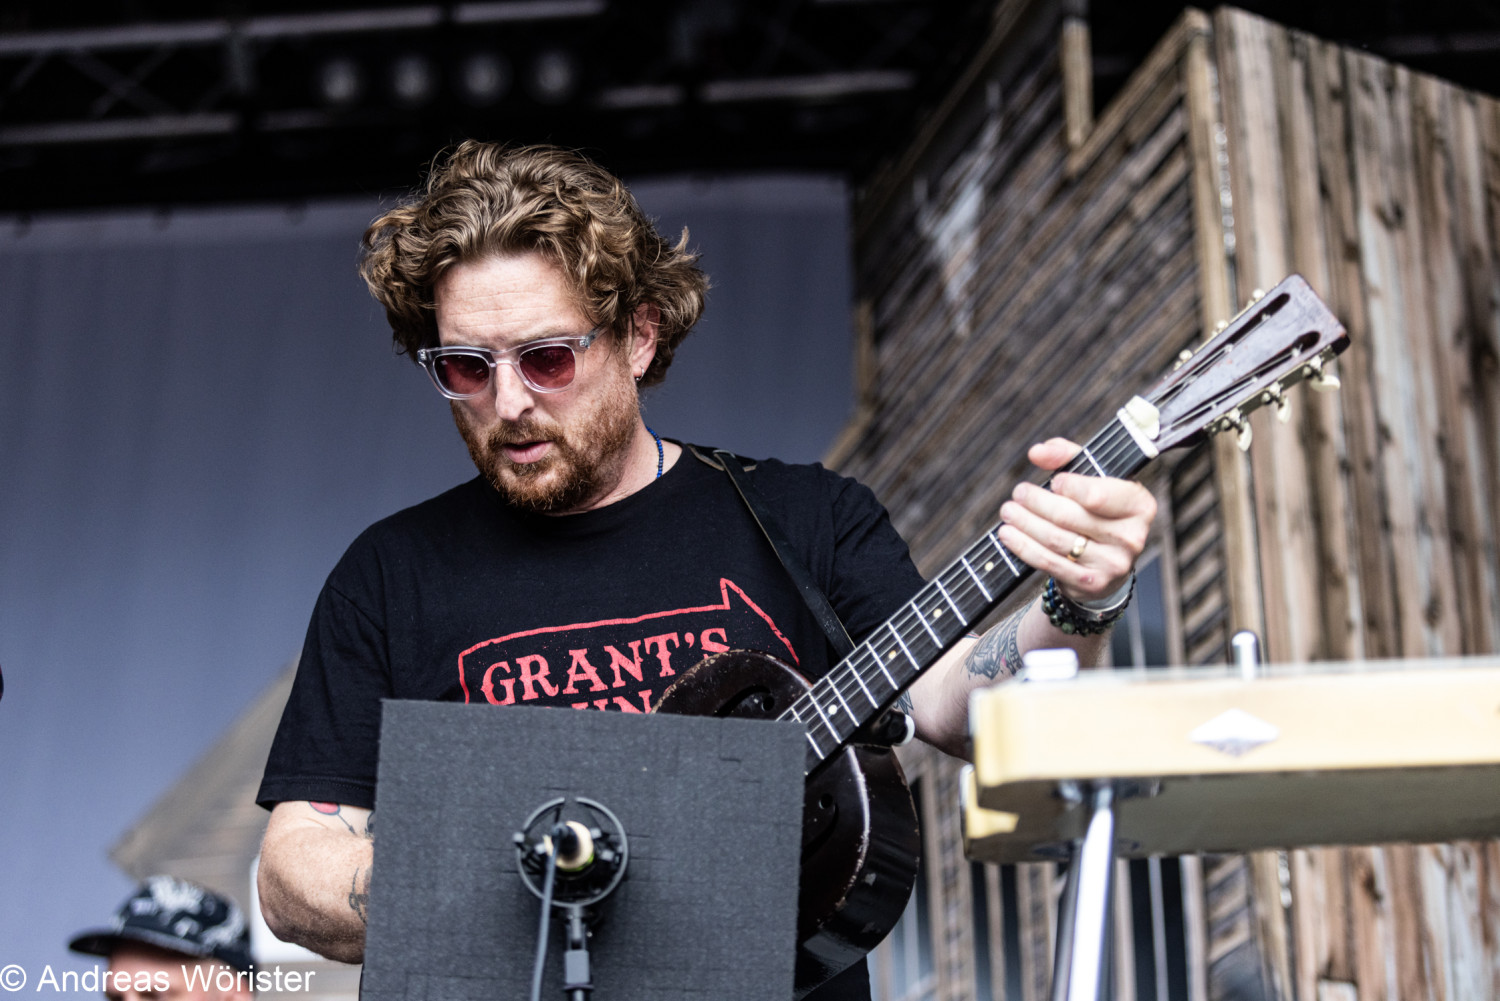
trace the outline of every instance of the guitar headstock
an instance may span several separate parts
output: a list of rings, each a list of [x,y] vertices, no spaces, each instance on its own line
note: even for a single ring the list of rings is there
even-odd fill
[[[1302,278],[1294,274],[1257,299],[1199,349],[1180,358],[1178,366],[1142,396],[1155,411],[1154,446],[1162,451],[1195,441],[1205,433],[1238,429],[1242,446],[1248,446],[1250,430],[1245,416],[1259,406],[1273,405],[1285,412],[1287,388],[1308,379],[1318,388],[1335,388],[1338,382],[1324,367],[1350,344],[1344,327]]]

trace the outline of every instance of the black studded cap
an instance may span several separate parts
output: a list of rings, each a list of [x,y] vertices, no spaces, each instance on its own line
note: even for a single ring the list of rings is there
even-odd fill
[[[172,876],[159,875],[148,878],[119,908],[110,927],[80,933],[68,945],[75,952],[108,957],[124,941],[139,942],[193,957],[217,959],[242,971],[248,971],[252,964],[247,926],[242,912],[234,902],[212,891]]]

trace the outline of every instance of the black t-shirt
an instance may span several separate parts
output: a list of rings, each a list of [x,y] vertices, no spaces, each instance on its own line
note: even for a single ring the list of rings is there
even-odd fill
[[[730,648],[770,652],[815,679],[833,660],[825,637],[724,473],[685,451],[673,468],[642,490],[597,510],[561,517],[533,515],[510,509],[481,477],[375,524],[355,541],[334,569],[317,601],[295,680],[257,798],[263,806],[304,799],[373,808],[382,698],[557,706],[629,712],[645,712],[663,689],[705,654]],[[923,585],[905,546],[869,489],[819,467],[764,460],[750,474],[789,542],[856,639],[880,624]]]

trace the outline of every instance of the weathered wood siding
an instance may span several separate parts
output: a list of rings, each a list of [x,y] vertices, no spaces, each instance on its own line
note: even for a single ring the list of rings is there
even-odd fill
[[[1496,529],[1500,458],[1500,102],[1236,12],[1223,11],[1213,21],[1232,184],[1239,288],[1269,284],[1289,270],[1303,273],[1348,325],[1353,344],[1338,366],[1344,389],[1330,396],[1303,395],[1298,418],[1284,427],[1261,416],[1251,462],[1267,650],[1280,661],[1493,653],[1500,641],[1500,595]],[[1492,843],[1313,850],[1292,852],[1292,978],[1300,998],[1419,999],[1500,998],[1500,844]]]
[[[864,191],[856,208],[856,276],[862,337],[860,412],[829,458],[882,496],[924,570],[939,567],[988,523],[1015,481],[1031,476],[1024,448],[1047,434],[1087,435],[1254,289],[1301,271],[1347,324],[1354,345],[1339,363],[1340,394],[1295,393],[1290,424],[1254,415],[1255,445],[1245,457],[1223,435],[1206,451],[1157,463],[1149,479],[1164,501],[1160,540],[1172,657],[1183,664],[1218,660],[1233,629],[1255,628],[1271,660],[1302,661],[1496,652],[1500,625],[1500,103],[1231,10],[1186,14],[1095,123],[1078,99],[1080,19],[1064,5],[1009,1],[998,6],[994,38],[921,136]],[[1305,850],[1183,862],[1189,998],[1246,996],[1346,999],[1500,999],[1500,844]],[[999,880],[971,878],[948,858],[957,818],[928,800],[935,975],[923,997],[975,997],[970,949],[990,949],[993,980],[1004,934],[1020,942],[1019,968],[1006,974],[1024,999],[1044,997],[1057,886],[1048,867],[1021,867],[1014,877],[1020,929],[1001,929],[993,900],[987,943],[953,925]],[[948,762],[919,748],[906,756],[931,793],[944,787]]]
[[[935,569],[988,525],[1013,484],[1034,474],[1024,456],[1027,444],[1053,434],[1088,437],[1131,395],[1154,380],[1201,330],[1188,117],[1180,72],[1161,72],[1131,94],[1137,114],[1104,116],[1080,150],[1070,150],[1063,125],[1063,92],[1051,4],[1029,19],[1011,27],[1017,46],[1005,48],[972,84],[971,93],[913,163],[868,194],[860,205],[855,248],[856,280],[874,344],[872,371],[864,399],[868,416],[832,458],[885,499],[922,568]]]
[[[888,506],[923,569],[939,567],[996,518],[997,508],[1016,481],[1036,476],[1024,457],[1028,444],[1055,433],[1086,439],[1131,395],[1152,382],[1205,329],[1201,240],[1222,246],[1218,230],[1222,167],[1212,126],[1208,18],[1194,13],[1180,21],[1113,105],[1086,131],[1076,101],[1078,22],[1056,4],[1001,4],[991,45],[915,147],[864,193],[857,211],[855,256],[863,338],[861,412],[829,460],[873,487]],[[954,785],[952,762],[915,746],[904,758],[926,789],[928,888],[935,976],[914,985],[914,997],[975,998],[974,950],[987,950],[993,996],[1009,981],[1023,1001],[1048,998],[1059,881],[1053,866],[1022,865],[1010,876],[1018,928],[1005,929],[997,877],[977,879],[950,856],[961,841],[951,799],[937,803],[932,794]],[[1194,501],[1182,520],[1195,600],[1180,619],[1205,660],[1221,660],[1229,622],[1223,577],[1224,529],[1212,482],[1205,493],[1201,480],[1184,486]],[[1115,954],[1116,998],[1133,998],[1131,929],[1124,925]],[[976,940],[971,924],[976,892],[982,895],[990,925],[987,941]],[[1232,951],[1243,944],[1232,929],[1215,939]],[[1149,473],[1165,492],[1170,462]],[[1010,969],[1003,943],[1007,933],[1019,946]],[[1206,938],[1193,969],[1206,981]],[[1212,477],[1212,463],[1199,453],[1194,468]],[[877,979],[895,965],[877,956]],[[1245,883],[1219,879],[1211,893]]]

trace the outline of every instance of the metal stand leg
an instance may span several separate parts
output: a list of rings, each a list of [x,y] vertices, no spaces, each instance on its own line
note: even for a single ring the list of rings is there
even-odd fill
[[[1113,870],[1114,814],[1113,808],[1114,790],[1109,783],[1101,783],[1090,790],[1087,806],[1089,818],[1085,836],[1075,847],[1061,906],[1052,995],[1053,1001],[1097,1001],[1101,984],[1108,913],[1108,901]]]

